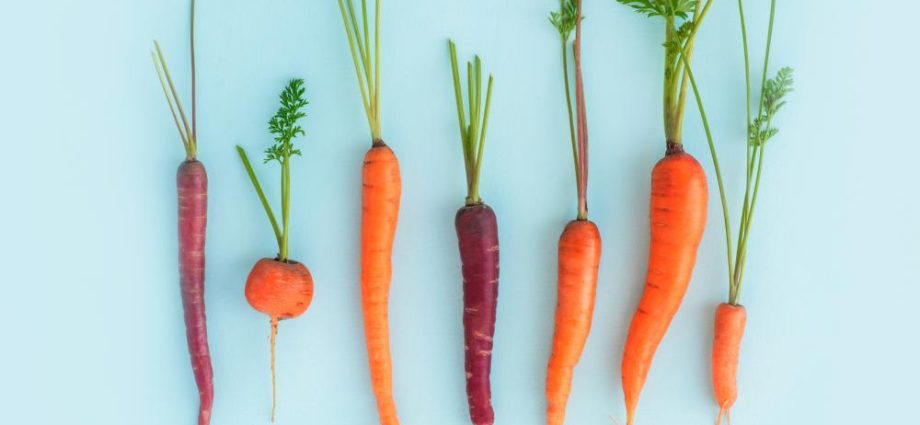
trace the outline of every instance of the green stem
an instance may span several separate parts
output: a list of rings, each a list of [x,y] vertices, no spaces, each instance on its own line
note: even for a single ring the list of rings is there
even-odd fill
[[[375,50],[372,55],[369,44],[369,32],[365,1],[362,0],[363,20],[363,33],[358,24],[355,10],[352,0],[339,0],[339,7],[350,51],[352,58],[364,109],[373,141],[377,142],[380,138],[379,105],[379,37],[380,7],[379,0],[376,1],[375,32]],[[373,59],[373,74],[371,69]]]
[[[279,251],[282,249],[283,243],[282,233],[279,227],[269,203],[268,202],[263,190],[253,169],[246,153],[244,149],[239,144],[236,148],[240,158],[263,207],[270,222],[279,247]]]
[[[685,70],[692,88],[704,128],[711,156],[716,174],[720,197],[720,201],[722,209],[724,229],[726,244],[726,253],[729,277],[733,275],[735,271],[735,266],[732,259],[733,255],[733,249],[731,237],[732,234],[726,194],[717,153],[715,149],[710,127],[701,96],[689,63],[681,50],[680,59],[684,64]]]
[[[179,116],[181,119],[186,141],[187,159],[194,160],[196,156],[196,146],[191,139],[192,131],[178,95],[166,62],[164,58],[159,44],[155,41],[154,43],[159,65],[162,70],[162,75],[164,76]]]
[[[457,110],[458,122],[460,130],[461,140],[461,145],[463,153],[468,195],[472,187],[472,174],[473,174],[471,157],[468,147],[468,131],[463,103],[462,89],[460,81],[459,71],[456,51],[456,47],[453,41],[449,39],[449,48],[451,63],[452,75],[452,79],[454,87]]]
[[[191,160],[194,159],[189,141],[189,137],[185,133],[182,126],[179,121],[178,115],[172,98],[165,79],[164,73],[158,57],[155,52],[151,52],[152,57],[161,87],[162,88],[175,124],[182,140],[182,142],[187,154],[187,160]]]
[[[479,136],[478,147],[478,151],[475,168],[475,174],[472,180],[471,198],[474,203],[478,203],[482,201],[479,195],[480,177],[484,147],[484,143],[486,135],[493,85],[494,78],[490,75],[488,85],[484,112],[482,122],[482,129]],[[481,80],[481,75],[477,79]]]
[[[191,2],[190,25],[190,54],[191,76],[191,104],[192,116],[191,114],[192,130],[191,141],[193,145],[193,149],[197,149],[197,120],[196,71],[195,37],[195,8],[196,2],[193,0]]]
[[[290,189],[291,185],[290,172],[290,157],[286,156],[283,160],[282,165],[282,220],[283,224],[282,239],[279,256],[279,261],[287,261],[289,257],[288,243],[289,237],[290,205]]]
[[[562,47],[563,73],[567,111],[571,142],[575,171],[576,182],[580,181],[579,157],[577,145],[576,133],[571,95],[568,56],[568,42],[566,38],[562,36]]]

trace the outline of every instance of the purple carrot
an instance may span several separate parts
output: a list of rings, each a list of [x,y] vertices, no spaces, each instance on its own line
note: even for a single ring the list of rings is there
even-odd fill
[[[466,387],[471,420],[474,425],[493,425],[494,414],[491,402],[490,376],[493,341],[495,326],[499,276],[499,248],[496,216],[491,208],[484,204],[479,195],[479,178],[492,91],[493,77],[489,78],[484,110],[483,111],[481,62],[478,56],[472,62],[467,62],[470,124],[466,123],[455,45],[451,40],[449,46],[466,174],[467,188],[466,206],[458,210],[455,221],[462,266],[463,284],[463,319],[465,350]]]
[[[199,425],[209,425],[213,401],[213,374],[208,344],[204,298],[205,242],[207,215],[207,176],[204,165],[196,159],[182,162],[177,174],[179,227],[179,245],[180,283],[189,352],[195,379],[200,396]]]
[[[191,33],[190,37],[191,53],[192,116],[190,121],[186,116],[159,45],[155,42],[155,49],[152,54],[157,73],[175,124],[178,130],[186,152],[186,159],[180,166],[177,173],[180,284],[189,353],[200,400],[198,419],[198,425],[209,425],[211,416],[214,396],[212,367],[208,344],[204,298],[205,282],[205,240],[207,216],[207,175],[204,165],[196,159],[197,151],[194,33],[195,0],[191,1]]]
[[[469,406],[472,423],[478,425],[494,423],[494,415],[491,403],[490,374],[498,292],[499,270],[499,248],[496,216],[490,207],[483,203],[462,208],[457,213],[455,221],[462,267],[463,283],[463,324],[464,330],[466,383]]]

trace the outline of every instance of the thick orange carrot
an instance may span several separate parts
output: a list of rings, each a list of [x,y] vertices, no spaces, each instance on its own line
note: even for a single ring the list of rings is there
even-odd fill
[[[561,425],[564,421],[566,404],[572,385],[573,370],[580,357],[591,327],[601,249],[601,240],[599,232],[595,224],[587,220],[574,220],[567,225],[559,241],[558,264],[558,297],[555,318],[555,329],[551,355],[548,366],[546,386],[547,408],[547,425]]]
[[[717,423],[721,423],[722,416],[728,412],[736,400],[737,396],[736,374],[738,366],[740,347],[746,323],[746,311],[743,306],[724,303],[719,305],[716,312],[712,356],[713,386],[716,400],[719,406],[719,412]]]
[[[368,350],[372,389],[376,397],[381,424],[390,425],[399,424],[392,392],[392,370],[389,344],[388,299],[391,277],[391,256],[400,203],[401,185],[398,161],[392,150],[379,138],[365,156],[363,170],[361,242],[361,289],[366,341]]]
[[[645,288],[637,310],[634,314],[627,338],[622,363],[622,380],[627,412],[627,424],[632,425],[641,390],[644,384],[656,350],[680,305],[688,286],[706,221],[707,201],[707,188],[705,174],[699,163],[677,145],[671,144],[665,157],[657,163],[652,174],[650,215],[651,233],[649,256]]]

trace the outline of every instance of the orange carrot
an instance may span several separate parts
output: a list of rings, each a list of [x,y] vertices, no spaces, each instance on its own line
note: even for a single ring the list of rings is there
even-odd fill
[[[761,93],[755,116],[752,106],[750,61],[743,0],[738,3],[745,68],[746,116],[747,144],[745,193],[742,204],[740,224],[737,241],[733,241],[727,198],[719,161],[702,98],[688,60],[689,53],[681,48],[680,57],[693,91],[707,139],[718,185],[724,223],[729,285],[728,303],[718,305],[715,317],[715,328],[712,355],[712,382],[718,409],[716,424],[721,424],[724,418],[730,423],[730,410],[737,398],[737,373],[741,341],[744,333],[747,312],[740,303],[740,295],[746,262],[751,225],[757,201],[763,168],[763,161],[766,145],[779,131],[774,125],[778,111],[786,104],[785,96],[792,92],[794,83],[792,68],[784,67],[778,70],[774,78],[768,79],[767,71],[769,67],[776,7],[776,0],[770,0],[770,14],[761,80]]]
[[[622,381],[627,411],[627,423],[632,425],[640,393],[645,382],[655,352],[682,300],[687,289],[696,258],[697,248],[702,236],[706,220],[707,190],[705,175],[699,163],[691,156],[672,146],[671,152],[655,166],[652,176],[650,216],[651,226],[651,237],[645,289],[632,321],[627,338],[622,363]]]
[[[578,205],[578,218],[568,223],[560,238],[558,256],[558,290],[552,350],[547,369],[546,388],[548,425],[560,425],[564,423],[566,406],[572,385],[573,372],[585,345],[590,329],[595,301],[596,287],[601,251],[601,238],[596,225],[587,218],[588,133],[581,64],[581,0],[560,0],[560,11],[551,13],[550,20],[561,36],[563,64],[563,73],[575,170]],[[571,49],[574,59],[575,117],[573,117],[568,63],[569,39],[574,29],[575,39]]]
[[[712,357],[713,384],[716,400],[719,406],[719,412],[717,423],[721,423],[723,415],[729,411],[737,397],[736,376],[738,365],[740,346],[744,331],[746,319],[746,311],[743,306],[724,303],[719,305],[715,317],[715,324]]]
[[[399,425],[392,390],[392,368],[389,344],[388,301],[392,270],[391,258],[400,202],[401,184],[398,162],[394,153],[381,139],[379,103],[380,83],[380,0],[376,0],[373,21],[373,39],[368,28],[372,25],[364,1],[358,10],[352,0],[338,0],[339,6],[373,143],[372,147],[365,155],[362,176],[361,274],[362,305],[372,389],[376,397],[380,423],[384,425]]]
[[[552,354],[549,361],[546,386],[547,408],[547,425],[559,425],[564,423],[566,401],[571,390],[573,371],[580,357],[590,330],[595,300],[596,286],[601,250],[601,240],[599,232],[595,224],[587,220],[573,220],[566,227],[559,240],[558,264],[558,297],[555,318],[555,330],[553,339]]]
[[[264,258],[256,262],[248,277],[245,286],[245,298],[254,309],[269,316],[271,325],[270,342],[270,358],[272,381],[272,397],[271,420],[275,419],[277,393],[275,359],[276,338],[279,320],[298,317],[306,311],[313,299],[313,279],[307,267],[289,257],[289,235],[291,184],[290,172],[291,156],[300,156],[300,150],[294,148],[293,139],[305,133],[297,121],[307,115],[302,110],[308,103],[304,97],[305,91],[303,80],[295,79],[290,81],[280,96],[281,107],[269,123],[270,132],[274,134],[274,144],[266,150],[265,163],[278,161],[281,168],[281,227],[278,223],[244,149],[237,145],[239,156],[271,224],[279,250],[276,259]]]
[[[681,139],[686,97],[691,77],[689,67],[697,32],[712,4],[712,0],[685,2],[664,8],[657,3],[632,0],[617,0],[645,16],[663,18],[666,26],[663,112],[666,154],[655,166],[652,173],[650,212],[650,240],[646,279],[642,297],[632,319],[625,345],[621,366],[621,377],[626,407],[627,425],[633,425],[640,396],[657,349],[681,303],[687,290],[696,259],[697,251],[706,222],[708,198],[706,176],[698,161],[684,151]]]
[[[398,424],[395,403],[393,399],[391,358],[389,346],[388,301],[392,269],[391,256],[400,202],[401,184],[398,162],[392,150],[379,139],[365,157],[363,169],[361,244],[361,281],[362,307],[364,314],[365,335],[369,358],[372,388],[376,397],[381,424]]]

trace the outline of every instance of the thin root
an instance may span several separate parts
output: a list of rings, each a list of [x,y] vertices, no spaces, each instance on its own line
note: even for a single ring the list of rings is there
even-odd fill
[[[276,376],[275,357],[275,352],[278,323],[278,319],[273,317],[271,320],[270,353],[271,351],[270,361],[272,380],[272,399],[271,418],[271,422],[274,423],[275,419],[277,396]]]

